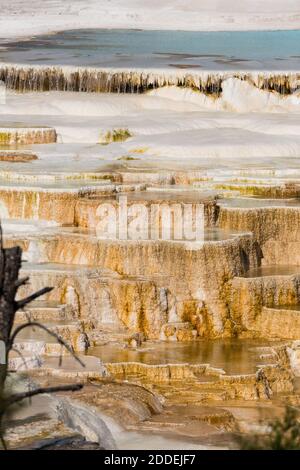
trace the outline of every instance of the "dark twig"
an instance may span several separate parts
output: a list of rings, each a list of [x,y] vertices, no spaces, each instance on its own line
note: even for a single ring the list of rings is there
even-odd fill
[[[22,360],[24,368],[28,370],[28,367],[25,359],[21,352],[17,349],[13,347],[12,347],[11,351],[13,351],[17,353],[18,355]]]
[[[53,290],[53,287],[46,287],[42,289],[29,296],[26,298],[19,301],[17,301],[17,309],[20,309],[37,298]]]
[[[16,289],[20,288],[19,287],[27,284],[30,278],[29,277],[25,277],[23,278],[22,278],[18,280],[16,280],[14,284]]]

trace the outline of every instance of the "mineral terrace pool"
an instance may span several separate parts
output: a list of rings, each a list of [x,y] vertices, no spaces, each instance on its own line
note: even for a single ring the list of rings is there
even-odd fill
[[[226,339],[213,341],[205,340],[200,340],[196,342],[186,343],[158,342],[147,342],[144,347],[139,350],[133,350],[129,348],[120,347],[120,345],[107,344],[90,349],[89,354],[99,357],[106,363],[111,362],[139,362],[149,364],[168,364],[185,363],[196,364],[207,363],[214,367],[223,368],[228,374],[248,374],[257,371],[257,365],[263,363],[259,356],[264,352],[264,348],[274,344],[263,340],[238,340]]]
[[[93,67],[148,67],[183,69],[188,68],[218,70],[247,70],[251,69],[264,70],[289,70],[298,68],[300,61],[300,31],[265,31],[219,32],[164,31],[121,30],[93,29],[89,30],[67,31],[54,34],[38,36],[26,40],[2,43],[0,51],[0,61],[19,63],[52,65],[56,64],[88,66]]]

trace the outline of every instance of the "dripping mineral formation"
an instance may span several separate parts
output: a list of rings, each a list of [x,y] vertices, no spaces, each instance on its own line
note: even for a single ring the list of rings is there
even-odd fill
[[[222,86],[224,81],[233,78],[244,81],[261,90],[275,91],[283,95],[292,94],[300,89],[300,74],[295,72],[197,72],[193,71],[187,72],[173,72],[157,70],[109,70],[103,70],[80,67],[38,66],[33,67],[29,66],[0,64],[0,78],[9,89],[20,91],[59,91],[121,93],[142,93],[150,90],[167,86],[176,86],[199,91],[207,95],[218,96],[222,93]]]

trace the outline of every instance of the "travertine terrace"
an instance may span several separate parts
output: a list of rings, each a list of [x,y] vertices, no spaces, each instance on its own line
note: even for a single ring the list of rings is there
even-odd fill
[[[66,352],[60,365],[61,348],[52,337],[32,328],[19,336],[17,347],[23,358],[16,354],[11,357],[11,368],[26,372],[27,379],[40,383],[75,380],[85,381],[86,387],[72,397],[61,394],[53,399],[56,411],[51,414],[47,432],[43,421],[25,439],[24,428],[7,433],[13,447],[39,446],[44,439],[67,435],[71,440],[84,439],[108,448],[142,446],[140,438],[162,439],[160,445],[187,448],[235,447],[233,433],[260,429],[260,421],[281,414],[286,403],[299,404],[300,341],[300,133],[300,75],[298,71],[274,72],[207,72],[188,70],[120,70],[1,64],[0,78],[6,85],[6,103],[0,106],[0,211],[5,246],[22,246],[24,259],[23,272],[31,281],[19,291],[21,297],[45,286],[54,286],[53,290],[26,310],[18,312],[16,323],[31,319],[41,321],[70,344],[87,365],[83,370]],[[168,220],[171,238],[151,237],[153,218],[138,238],[103,235],[103,206],[117,212],[126,196],[126,209],[132,215],[141,205],[147,213],[154,205],[160,229],[163,224],[162,207],[171,214]],[[189,207],[192,222],[199,205],[203,207],[204,235],[201,240],[175,237],[179,211]],[[30,409],[27,418],[33,420],[35,409]]]

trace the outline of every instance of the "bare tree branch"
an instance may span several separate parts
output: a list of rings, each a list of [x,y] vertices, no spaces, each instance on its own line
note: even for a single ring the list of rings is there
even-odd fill
[[[13,351],[17,353],[18,355],[22,360],[23,365],[25,369],[25,370],[29,368],[28,367],[24,357],[22,353],[17,349],[13,347],[12,347],[11,351]]]
[[[16,289],[20,288],[19,287],[24,285],[27,284],[30,278],[28,276],[23,278],[22,278],[18,280],[16,280],[14,284],[15,284]]]
[[[17,304],[17,309],[23,308],[23,307],[37,298],[53,290],[53,287],[46,287],[34,293],[26,298],[16,302]]]
[[[28,398],[41,394],[49,394],[58,392],[71,391],[73,392],[81,390],[83,388],[84,384],[80,383],[78,384],[71,384],[58,386],[48,387],[43,388],[45,387],[36,388],[36,389],[21,393],[13,395],[9,398],[5,400],[6,406],[10,406],[14,404],[27,398]]]

